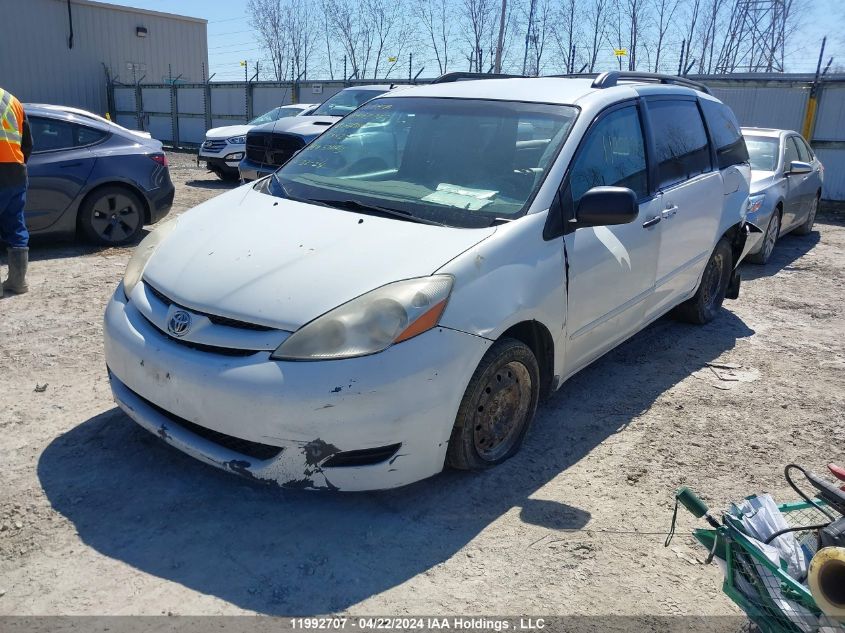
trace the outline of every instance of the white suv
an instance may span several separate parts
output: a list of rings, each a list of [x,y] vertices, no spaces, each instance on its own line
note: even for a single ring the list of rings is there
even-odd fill
[[[106,359],[115,400],[132,419],[177,448],[224,470],[293,487],[356,490],[396,487],[436,474],[445,467],[484,469],[504,461],[518,451],[541,397],[560,387],[570,376],[671,309],[688,322],[703,323],[715,318],[726,295],[735,299],[740,286],[736,267],[750,246],[744,221],[749,189],[747,151],[734,115],[702,86],[680,78],[611,72],[592,78],[515,78],[466,81],[462,74],[373,99],[330,128],[273,175],[210,200],[150,234],[137,249],[105,313]]]
[[[249,131],[255,127],[290,117],[296,117],[307,116],[320,105],[299,103],[277,107],[244,124],[226,126],[209,129],[206,133],[204,141],[200,147],[198,154],[197,163],[205,161],[208,169],[224,180],[237,180],[239,176],[238,164],[245,157],[246,137]]]

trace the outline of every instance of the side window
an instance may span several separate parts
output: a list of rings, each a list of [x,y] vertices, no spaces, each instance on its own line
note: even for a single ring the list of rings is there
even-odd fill
[[[36,117],[29,118],[33,141],[33,151],[38,152],[51,151],[70,148],[75,145],[74,132],[74,126],[68,122],[51,119]]]
[[[687,101],[657,100],[649,102],[648,108],[654,132],[656,156],[658,161],[658,186],[662,188],[676,184],[711,170],[710,150],[704,125],[695,101]]]
[[[588,133],[571,168],[567,190],[570,197],[568,201],[574,210],[584,193],[596,186],[617,186],[631,188],[640,199],[648,195],[647,172],[642,129],[636,106],[628,106],[612,112],[600,120]]]
[[[784,144],[785,145],[784,152],[784,171],[789,171],[791,162],[801,160],[795,140],[795,137],[791,136],[785,139]]]
[[[108,135],[106,132],[84,126],[76,126],[76,139],[75,146],[85,146],[97,143],[104,139]]]
[[[732,165],[745,163],[749,161],[749,156],[745,141],[741,134],[739,124],[732,110],[723,104],[706,99],[701,99],[700,103],[714,144],[716,148],[718,168],[723,169]]]
[[[796,143],[798,152],[800,157],[800,160],[804,162],[810,162],[813,160],[813,156],[812,152],[807,144],[802,137],[794,136],[793,138]]]

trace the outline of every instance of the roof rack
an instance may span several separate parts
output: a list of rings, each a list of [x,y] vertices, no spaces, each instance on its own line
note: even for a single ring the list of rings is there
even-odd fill
[[[664,84],[669,84],[682,86],[694,89],[703,92],[707,94],[711,94],[710,89],[702,83],[694,81],[682,76],[678,76],[654,73],[630,71],[610,71],[599,74],[592,83],[592,88],[607,88],[617,86],[619,81],[634,80],[649,81]]]
[[[518,78],[525,78],[524,75],[503,74],[489,73],[465,72],[450,72],[442,75],[431,82],[432,84],[449,83],[460,81],[474,80],[495,79]]]

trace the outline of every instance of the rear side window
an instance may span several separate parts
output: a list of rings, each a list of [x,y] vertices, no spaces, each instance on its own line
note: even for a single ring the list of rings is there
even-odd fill
[[[104,139],[108,134],[103,131],[83,126],[76,126],[76,146],[85,146],[97,143]]]
[[[658,186],[662,188],[676,184],[711,170],[710,151],[707,136],[699,110],[694,101],[657,100],[649,102],[648,108],[654,132],[656,156],[658,163]]]
[[[638,198],[645,198],[648,191],[646,162],[643,135],[639,115],[635,106],[628,106],[612,112],[600,120],[588,133],[570,170],[568,191],[571,197],[572,209],[576,209],[581,197],[590,189],[597,186],[617,186],[630,188],[636,193]]]
[[[58,120],[38,117],[30,117],[29,119],[33,143],[33,151],[37,152],[52,151],[70,148],[75,145],[74,130],[74,126],[70,123]]]
[[[719,102],[702,99],[700,103],[716,150],[718,168],[723,169],[732,165],[746,163],[750,158],[736,118],[731,109]]]

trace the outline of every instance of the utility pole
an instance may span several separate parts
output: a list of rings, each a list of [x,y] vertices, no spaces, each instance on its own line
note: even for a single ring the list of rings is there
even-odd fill
[[[686,38],[682,42],[679,61],[678,68],[678,76],[681,76],[683,72],[684,62],[684,53],[686,45]]]
[[[409,60],[408,77],[410,83],[412,80],[412,62],[413,54],[409,52]]]
[[[495,74],[501,73],[501,59],[503,50],[504,38],[505,20],[506,16],[507,0],[502,0],[502,5],[498,38],[498,42],[496,50],[494,69]],[[479,73],[481,70],[480,63],[479,63],[478,67]],[[479,57],[479,62],[480,62],[480,55]],[[532,1],[532,7],[533,5],[533,0]]]

